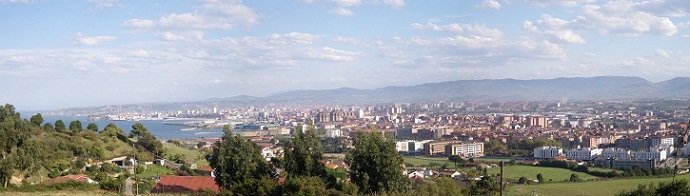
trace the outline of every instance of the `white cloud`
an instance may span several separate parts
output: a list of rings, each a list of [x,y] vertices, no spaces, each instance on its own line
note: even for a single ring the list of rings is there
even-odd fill
[[[124,7],[124,4],[120,3],[119,0],[88,0],[88,2],[96,4],[99,7],[116,7],[114,6],[120,7]]]
[[[307,44],[311,44],[314,42],[319,40],[322,36],[320,35],[316,35],[312,34],[295,32],[291,32],[291,33],[281,35],[279,34],[273,34],[269,36],[269,42],[274,43],[279,42],[283,44],[290,43]]]
[[[333,0],[337,5],[343,7],[347,7],[351,6],[363,4],[361,0]]]
[[[131,32],[159,32],[179,30],[183,31],[194,30],[221,29],[231,29],[243,26],[252,26],[258,23],[258,15],[250,8],[242,4],[242,1],[236,0],[225,1],[209,0],[201,0],[204,4],[201,6],[201,10],[191,13],[174,13],[155,19],[132,19],[124,22],[123,26]]]
[[[306,4],[314,4],[318,2],[325,2],[334,4],[336,7],[329,10],[329,12],[340,16],[351,16],[355,14],[349,7],[357,6],[372,5],[386,5],[394,8],[398,8],[406,6],[404,0],[302,0],[300,1]]]
[[[678,27],[685,28],[690,28],[690,21],[685,21],[687,22],[680,22],[678,23]]]
[[[480,6],[481,8],[490,9],[497,9],[497,10],[501,8],[501,4],[498,1],[494,0],[484,0]]]
[[[177,32],[173,32],[167,31],[162,33],[162,37],[164,40],[173,41],[185,41],[202,40],[204,35],[205,34],[201,31],[197,31]]]
[[[88,36],[78,32],[74,37],[75,41],[76,41],[80,44],[88,46],[94,46],[99,44],[103,42],[108,42],[117,39],[116,37],[110,36]]]
[[[355,60],[355,58],[360,55],[356,52],[341,50],[336,49],[328,47],[323,47],[325,48],[315,49],[308,49],[306,55],[308,58],[326,60],[340,62],[347,62]]]
[[[421,30],[425,30],[444,31],[459,34],[469,35],[474,36],[494,38],[497,38],[501,37],[502,33],[500,30],[488,27],[484,25],[474,24],[464,24],[456,23],[444,25],[440,25],[432,23],[422,24],[418,23],[414,23],[409,26],[414,29]]]
[[[656,51],[656,55],[657,55],[663,58],[669,58],[670,56],[669,52],[665,50],[661,49],[657,49]]]
[[[351,10],[340,7],[338,7],[333,9],[329,12],[336,14],[336,15],[345,16],[351,16],[355,14],[351,11]]]
[[[536,22],[526,21],[523,24],[523,29],[531,32],[547,36],[552,40],[557,41],[569,43],[582,44],[586,43],[585,39],[583,38],[572,30],[567,28],[570,28],[577,25],[577,21],[566,21],[561,19],[555,18],[549,15],[543,15]]]
[[[382,0],[382,3],[390,6],[398,8],[401,7],[405,6],[404,0]],[[374,0],[374,2],[379,2],[376,0]]]
[[[580,4],[593,3],[597,1],[595,0],[525,0],[523,1],[527,2],[540,6],[544,7],[549,6],[555,6],[572,7],[576,6]]]
[[[28,4],[33,3],[36,1],[32,0],[0,0],[0,3],[17,3]]]
[[[577,33],[578,31],[591,30],[604,34],[624,35],[637,36],[645,34],[651,35],[674,36],[678,31],[676,26],[670,18],[653,15],[653,13],[642,11],[641,6],[646,5],[643,3],[638,3],[627,1],[611,1],[603,5],[586,5],[582,6],[582,12],[572,20],[566,20],[547,15],[543,15],[536,21],[525,21],[523,24],[523,29],[528,31],[546,36],[552,40],[570,43],[577,43],[581,44],[586,42],[584,38]]]
[[[677,29],[673,22],[669,18],[656,16],[650,13],[633,10],[628,6],[621,6],[621,4],[616,2],[612,2],[603,6],[591,5],[583,6],[583,16],[578,18],[584,27],[595,29],[605,34],[619,34],[630,35],[653,34],[668,36],[671,36],[677,33]]]

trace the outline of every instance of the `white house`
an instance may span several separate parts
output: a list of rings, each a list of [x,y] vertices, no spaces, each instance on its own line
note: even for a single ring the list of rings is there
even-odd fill
[[[552,158],[557,156],[563,154],[563,149],[555,146],[541,146],[543,147],[538,147],[534,149],[534,158]]]

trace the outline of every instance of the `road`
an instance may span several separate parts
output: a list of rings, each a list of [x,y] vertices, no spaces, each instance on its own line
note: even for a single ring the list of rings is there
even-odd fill
[[[124,195],[127,195],[130,196],[135,194],[132,192],[132,187],[133,181],[131,177],[129,179],[128,177],[125,181],[123,192]]]

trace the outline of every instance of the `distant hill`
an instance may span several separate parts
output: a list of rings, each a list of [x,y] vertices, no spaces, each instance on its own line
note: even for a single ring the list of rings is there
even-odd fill
[[[600,76],[601,77],[578,78],[564,78],[529,80],[503,79],[487,80],[463,80],[424,84],[413,86],[396,86],[373,89],[360,89],[344,88],[328,90],[294,91],[276,94],[262,99],[278,102],[286,101],[319,104],[365,104],[399,102],[439,101],[507,101],[558,100],[564,98],[577,100],[582,99],[626,99],[628,94],[650,88],[658,88],[662,91],[670,91],[675,92],[687,85],[690,80],[686,79],[675,79],[660,83],[654,83],[638,77]],[[636,94],[635,98],[643,98],[656,96],[652,94],[642,96]]]
[[[393,86],[374,89],[365,89],[343,88],[324,90],[304,90],[283,92],[264,97],[255,97],[246,95],[223,98],[213,98],[196,102],[138,104],[122,106],[107,106],[91,108],[87,110],[103,111],[117,107],[121,110],[134,109],[147,109],[157,111],[175,109],[207,109],[211,107],[222,107],[220,108],[251,106],[261,107],[267,105],[297,106],[314,105],[331,105],[370,104],[400,102],[455,101],[479,101],[483,102],[560,100],[564,98],[571,100],[622,100],[645,99],[690,99],[690,77],[680,77],[658,83],[654,83],[639,77],[617,76],[600,76],[598,77],[585,77],[542,79],[527,80],[505,79],[463,80],[424,84],[413,86]],[[84,107],[79,110],[85,111]]]

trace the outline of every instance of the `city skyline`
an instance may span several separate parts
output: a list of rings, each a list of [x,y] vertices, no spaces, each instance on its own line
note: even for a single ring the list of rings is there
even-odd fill
[[[444,81],[511,78],[520,79],[544,79],[560,77],[585,77],[609,75],[636,76],[656,82],[690,74],[688,51],[690,39],[690,2],[677,0],[673,1],[518,0],[450,1],[359,0],[302,0],[274,2],[252,1],[145,1],[96,0],[65,2],[21,0],[0,0],[0,66],[0,81],[5,90],[0,96],[0,100],[27,110],[137,103],[191,101],[240,95],[262,96],[293,90],[330,89],[345,87],[369,89],[391,86],[405,86]]]

